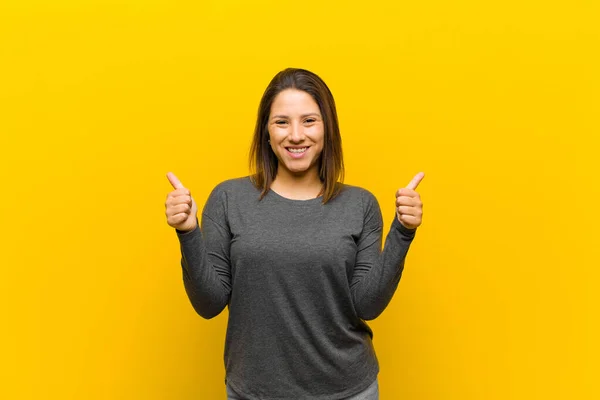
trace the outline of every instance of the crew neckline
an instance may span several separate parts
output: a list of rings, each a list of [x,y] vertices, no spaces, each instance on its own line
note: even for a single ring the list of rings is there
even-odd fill
[[[305,204],[322,203],[323,197],[322,195],[315,198],[307,199],[303,200],[299,199],[293,199],[285,197],[279,194],[272,189],[270,188],[268,193],[272,194],[273,198],[292,204]]]

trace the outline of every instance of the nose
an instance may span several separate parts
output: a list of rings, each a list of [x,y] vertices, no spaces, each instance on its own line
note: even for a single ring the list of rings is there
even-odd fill
[[[290,142],[297,143],[299,143],[305,140],[304,128],[301,124],[297,123],[292,123],[291,126],[289,138]]]

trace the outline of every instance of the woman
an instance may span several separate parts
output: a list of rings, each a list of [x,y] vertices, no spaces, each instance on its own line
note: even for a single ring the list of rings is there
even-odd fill
[[[193,307],[204,318],[213,318],[228,305],[229,313],[224,354],[228,399],[378,399],[378,363],[372,342],[372,331],[365,321],[376,318],[391,300],[401,277],[407,252],[422,218],[422,203],[415,189],[424,176],[420,172],[407,187],[396,192],[396,214],[382,251],[382,216],[376,198],[366,189],[341,183],[343,176],[342,148],[334,99],[325,83],[316,75],[306,70],[289,68],[276,74],[261,99],[250,157],[252,175],[225,181],[215,187],[204,206],[200,229],[197,218],[197,207],[190,193],[172,173],[166,174],[174,188],[166,200],[167,223],[176,229],[181,248],[184,286]]]

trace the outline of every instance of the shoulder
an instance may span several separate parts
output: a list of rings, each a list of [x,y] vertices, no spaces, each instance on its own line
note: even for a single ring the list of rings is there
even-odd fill
[[[238,177],[225,180],[217,184],[213,190],[213,191],[226,192],[230,192],[239,190],[243,190],[253,186],[249,176],[245,176],[241,177]]]
[[[249,176],[244,176],[242,177],[238,177],[225,180],[217,184],[212,190],[209,196],[209,201],[218,202],[227,202],[233,199],[251,195],[257,193],[257,189],[253,184]]]
[[[217,184],[210,193],[203,209],[203,213],[213,217],[213,219],[222,218],[226,215],[230,206],[239,202],[243,199],[249,197],[248,194],[256,190],[248,177],[239,177],[225,180]]]
[[[359,186],[346,184],[341,184],[341,189],[339,195],[341,199],[354,202],[358,201],[367,206],[373,204],[377,204],[377,200],[375,196],[372,192],[365,188]]]
[[[381,213],[378,201],[375,195],[369,190],[360,186],[345,184],[341,184],[342,186],[338,196],[333,201],[343,208],[349,210],[351,210],[355,213],[361,213],[366,219],[373,215],[378,215]]]

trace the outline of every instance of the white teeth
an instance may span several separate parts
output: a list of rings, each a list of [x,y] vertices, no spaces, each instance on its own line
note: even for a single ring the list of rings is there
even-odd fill
[[[307,149],[307,147],[299,149],[289,148],[288,147],[288,151],[292,152],[293,153],[302,153],[306,151]]]

